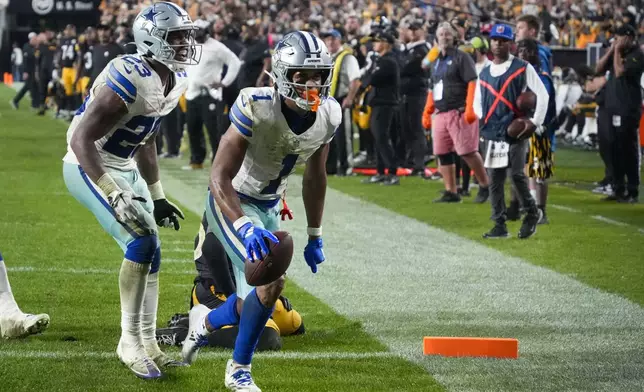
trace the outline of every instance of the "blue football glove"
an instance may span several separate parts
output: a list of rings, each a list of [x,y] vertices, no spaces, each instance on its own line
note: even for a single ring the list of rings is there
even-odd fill
[[[311,269],[312,273],[317,273],[317,265],[325,261],[325,258],[323,250],[323,244],[322,239],[318,237],[318,238],[310,240],[304,250],[304,257],[306,262]]]
[[[252,223],[247,223],[239,228],[238,233],[244,244],[246,251],[248,260],[252,262],[263,260],[265,256],[269,254],[269,247],[265,240],[267,239],[278,245],[279,241],[278,238],[271,232],[262,228],[254,226]]]

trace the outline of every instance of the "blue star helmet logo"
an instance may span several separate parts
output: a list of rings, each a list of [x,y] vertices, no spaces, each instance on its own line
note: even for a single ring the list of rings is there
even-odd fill
[[[155,16],[161,13],[161,11],[159,12],[155,12],[155,6],[151,7],[149,11],[143,15],[144,18],[154,23],[155,21]]]

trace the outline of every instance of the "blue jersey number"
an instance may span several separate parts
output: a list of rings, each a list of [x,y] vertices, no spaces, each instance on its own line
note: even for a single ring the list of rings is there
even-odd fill
[[[152,74],[151,70],[145,65],[143,61],[135,57],[131,56],[123,56],[122,59],[129,64],[134,66],[134,67],[141,77],[147,77]],[[125,71],[129,74],[133,72],[126,67],[124,67]]]
[[[282,168],[277,178],[269,182],[269,183],[261,192],[261,194],[275,194],[278,188],[281,184],[284,177],[286,177],[290,174],[294,167],[296,163],[298,158],[298,154],[289,154],[285,156],[282,162]]]
[[[160,124],[161,118],[154,117],[134,116],[125,126],[126,128],[117,129],[109,138],[102,149],[114,155],[125,159],[130,158],[134,155],[141,145],[142,141],[150,134],[156,132]],[[140,133],[135,132],[140,128],[144,128]]]

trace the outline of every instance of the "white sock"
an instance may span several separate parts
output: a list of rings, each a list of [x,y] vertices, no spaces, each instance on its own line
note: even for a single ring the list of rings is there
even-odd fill
[[[536,201],[537,197],[537,190],[535,189],[530,189],[530,193],[533,199]]]
[[[121,339],[125,344],[132,345],[137,345],[142,344],[141,321],[141,316],[148,275],[152,264],[148,263],[143,264],[124,259],[120,270],[119,279],[119,285],[121,305],[121,324],[122,332]]]
[[[143,342],[146,347],[158,348],[155,335],[156,331],[157,312],[158,306],[159,282],[158,278],[159,276],[158,272],[148,275],[147,283],[143,302],[142,313],[141,326]]]
[[[202,336],[206,336],[210,335],[211,332],[209,331],[208,330],[206,326],[206,321],[208,314],[206,314],[199,323],[196,329],[197,334],[198,334]]]
[[[10,314],[15,313],[21,313],[21,312],[13,296],[8,278],[7,272],[5,264],[3,260],[0,255],[0,315]]]

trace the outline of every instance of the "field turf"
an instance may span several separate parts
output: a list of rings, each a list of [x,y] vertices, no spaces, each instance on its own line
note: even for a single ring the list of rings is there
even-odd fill
[[[13,112],[6,103],[14,92],[4,86],[0,88],[0,250],[5,258],[15,296],[24,312],[48,312],[53,321],[47,333],[21,341],[0,341],[0,391],[121,391],[186,390],[223,391],[223,371],[229,353],[211,350],[190,368],[171,370],[164,380],[152,382],[137,381],[118,361],[114,353],[119,333],[118,269],[122,255],[118,247],[83,207],[69,195],[62,178],[62,157],[65,152],[65,123],[38,116],[26,108]],[[500,251],[573,278],[602,291],[614,293],[642,306],[644,302],[644,205],[605,204],[587,190],[602,175],[597,153],[561,150],[557,156],[557,183],[551,187],[550,226],[542,227],[529,244],[516,240],[485,242],[480,235],[491,227],[488,205],[477,206],[467,199],[461,205],[447,206],[431,204],[441,188],[440,182],[404,178],[400,187],[366,186],[357,177],[329,178],[329,187]],[[308,333],[299,337],[285,338],[282,353],[259,355],[254,363],[253,375],[264,391],[440,391],[445,389],[424,367],[403,359],[374,337],[361,322],[341,315],[291,281],[285,293],[304,318]],[[160,233],[164,248],[158,326],[162,326],[174,313],[187,311],[194,270],[192,263],[192,242],[201,217],[183,207],[187,216],[180,232],[165,230]],[[175,174],[184,161],[163,162],[164,170]],[[184,173],[185,178],[203,182],[204,173]],[[551,380],[540,390],[559,390]],[[595,390],[592,385],[580,385],[578,390]],[[509,225],[515,234],[519,223]],[[467,373],[450,375],[467,379]],[[337,295],[342,295],[342,287],[337,287]]]

